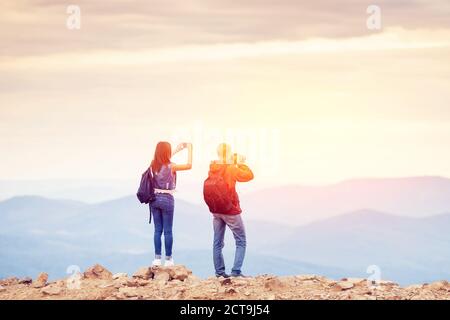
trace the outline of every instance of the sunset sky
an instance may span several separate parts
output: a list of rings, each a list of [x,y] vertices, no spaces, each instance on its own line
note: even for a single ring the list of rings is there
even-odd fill
[[[193,140],[195,152],[193,172],[185,175],[195,182],[206,175],[207,165],[216,145],[224,139],[233,143],[237,151],[248,155],[248,162],[255,168],[258,184],[277,183],[319,184],[360,177],[389,177],[427,175],[450,176],[450,0],[343,0],[339,1],[257,0],[214,0],[70,1],[81,8],[81,30],[69,30],[66,26],[68,2],[54,0],[1,0],[0,8],[0,179],[117,179],[135,178],[149,163],[156,141],[168,140],[174,144],[186,140]],[[366,9],[372,3],[381,7],[382,31],[367,30]]]

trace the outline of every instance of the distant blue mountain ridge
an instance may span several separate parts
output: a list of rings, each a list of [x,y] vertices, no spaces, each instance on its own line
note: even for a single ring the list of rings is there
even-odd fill
[[[258,220],[256,212],[267,212],[267,207],[276,206],[277,197],[267,197],[267,191],[243,197],[244,217],[248,234],[248,254],[243,268],[246,273],[252,275],[266,273],[279,275],[296,274],[321,274],[332,278],[349,277],[367,277],[366,269],[370,264],[379,266],[383,278],[406,284],[426,282],[450,278],[450,215],[443,210],[439,215],[434,212],[445,207],[441,189],[427,186],[423,192],[417,187],[406,187],[409,191],[416,190],[416,194],[409,194],[411,203],[417,202],[424,208],[428,199],[441,199],[441,204],[431,203],[427,214],[385,213],[379,208],[394,204],[394,200],[385,198],[376,193],[372,194],[373,199],[366,198],[366,202],[374,203],[373,207],[365,206],[355,210],[326,214],[324,218],[319,212],[316,220],[308,223],[292,223],[289,218],[303,215],[304,205],[311,196],[310,191],[303,193],[301,189],[287,187],[285,193],[293,198],[288,216],[286,212],[270,211],[280,219]],[[96,263],[102,264],[114,272],[132,272],[142,265],[148,265],[153,258],[152,225],[148,225],[148,208],[138,203],[135,195],[95,204],[86,204],[78,201],[51,199],[33,196],[21,196],[0,202],[0,277],[15,276],[35,276],[42,271],[48,272],[51,278],[64,277],[68,266],[77,265],[82,269]],[[174,255],[176,262],[187,265],[199,276],[206,277],[214,274],[211,255],[212,239],[211,216],[206,207],[176,200],[174,234]],[[227,267],[231,267],[234,242],[229,231],[226,240]],[[252,202],[258,197],[265,200],[256,205]],[[317,203],[318,211],[323,210],[324,203]],[[332,191],[348,196],[346,191]],[[276,194],[283,194],[283,188],[279,188]],[[438,195],[432,195],[432,190],[438,190]],[[316,195],[329,192],[316,191]],[[300,204],[297,209],[294,205],[296,201]]]

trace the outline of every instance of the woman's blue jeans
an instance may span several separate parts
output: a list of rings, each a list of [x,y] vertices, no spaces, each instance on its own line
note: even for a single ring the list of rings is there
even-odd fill
[[[172,255],[173,238],[172,231],[174,211],[174,199],[173,195],[169,194],[156,194],[156,199],[152,202],[151,206],[151,210],[155,227],[154,232],[154,238],[155,256],[161,256],[162,246],[161,237],[164,232],[165,255],[170,258]]]

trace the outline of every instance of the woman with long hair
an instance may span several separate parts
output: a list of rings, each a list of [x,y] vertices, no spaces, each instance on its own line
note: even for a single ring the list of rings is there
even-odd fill
[[[154,157],[151,163],[151,170],[153,174],[153,180],[155,191],[155,199],[150,205],[154,223],[154,236],[155,258],[152,265],[157,266],[162,266],[162,244],[161,240],[162,234],[164,234],[165,254],[165,266],[173,266],[174,264],[172,253],[173,239],[172,230],[174,211],[174,199],[173,195],[176,185],[176,171],[190,170],[192,167],[192,143],[180,143],[172,154],[170,142],[159,142],[156,147]],[[187,148],[188,150],[188,160],[186,164],[176,164],[171,162],[171,157],[178,152]]]

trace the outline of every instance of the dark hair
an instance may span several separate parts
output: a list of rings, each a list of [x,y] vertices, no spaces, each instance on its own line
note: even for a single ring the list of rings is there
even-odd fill
[[[163,165],[167,165],[170,164],[171,157],[172,153],[171,150],[171,146],[169,142],[168,142],[163,141],[158,143],[155,150],[154,157],[151,163],[151,168],[154,173],[158,173]]]

